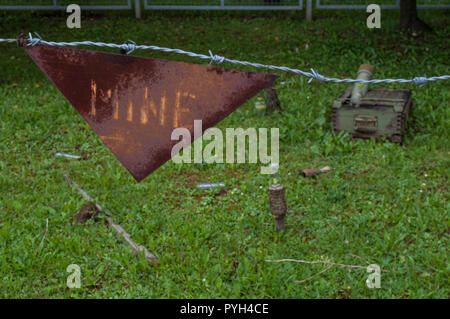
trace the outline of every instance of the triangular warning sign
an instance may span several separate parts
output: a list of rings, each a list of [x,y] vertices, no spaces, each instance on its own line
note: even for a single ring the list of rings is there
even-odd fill
[[[278,75],[251,72],[156,59],[129,56],[85,50],[38,45],[24,48],[27,53],[51,80],[136,180],[140,181],[171,158],[171,148],[178,142],[170,140],[173,128],[184,127],[193,132],[194,120],[202,120],[203,131],[213,126],[223,119],[259,91],[272,84]]]

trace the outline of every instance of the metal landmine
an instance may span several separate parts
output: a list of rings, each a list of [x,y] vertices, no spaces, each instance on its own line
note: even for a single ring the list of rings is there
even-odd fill
[[[393,142],[402,143],[403,136],[407,129],[407,122],[409,114],[413,104],[411,90],[409,89],[396,89],[379,87],[375,88],[370,88],[366,85],[360,85],[354,84],[356,86],[347,88],[341,96],[334,101],[332,108],[332,123],[335,132],[345,131],[351,134],[353,138],[377,138],[386,137]],[[368,79],[370,70],[368,65],[359,67],[358,78],[364,77]]]
[[[275,221],[276,231],[280,231],[285,229],[285,221],[284,219],[287,211],[287,207],[285,193],[285,189],[283,185],[276,183],[278,184],[272,184],[268,189],[269,195],[270,209]]]
[[[271,83],[273,84],[265,88],[264,92],[262,91],[259,93],[254,104],[255,106],[255,113],[258,115],[264,115],[272,112],[276,109],[281,112],[282,110],[280,102],[276,91],[275,84]]]
[[[277,183],[277,175],[278,174],[274,173],[274,183],[268,187],[270,209],[275,221],[276,231],[278,232],[285,229],[285,221],[284,219],[286,215],[287,209],[285,190],[284,185]]]
[[[272,112],[276,109],[281,112],[282,112],[282,110],[279,98],[275,87],[275,83],[271,83],[273,84],[265,88],[265,91],[267,99],[267,106],[268,112]]]
[[[310,177],[314,177],[319,174],[325,173],[330,171],[330,167],[326,166],[321,169],[304,169],[302,172],[302,173],[305,178]]]
[[[260,73],[179,62],[86,50],[40,45],[29,46],[22,40],[21,44],[26,52],[62,93],[104,143],[137,181],[140,181],[166,162],[171,159],[173,146],[179,142],[171,138],[175,128],[186,128],[195,140],[197,136],[194,130],[194,121],[201,120],[203,132],[215,125],[260,91],[271,85],[278,75]]]
[[[197,183],[196,188],[199,189],[207,189],[218,188],[225,187],[225,183],[221,182],[210,183],[204,182],[199,182],[201,183]]]
[[[255,106],[255,113],[258,115],[265,115],[267,107],[264,97],[262,95],[258,95],[254,104]]]

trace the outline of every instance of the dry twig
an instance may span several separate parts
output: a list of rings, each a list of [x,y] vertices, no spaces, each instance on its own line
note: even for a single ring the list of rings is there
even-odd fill
[[[304,280],[296,281],[296,283],[303,283],[323,273],[331,268],[331,267],[336,266],[347,268],[354,268],[367,269],[367,267],[366,266],[356,265],[351,265],[339,263],[336,263],[324,260],[309,261],[307,260],[285,259],[282,259],[278,260],[266,260],[266,262],[271,262],[275,263],[284,262],[292,262],[308,264],[326,264],[329,266],[317,273],[312,276],[305,279]],[[386,270],[380,270],[383,272],[389,272]]]
[[[349,268],[356,268],[367,269],[367,266],[355,265],[351,265],[339,263],[336,263],[324,260],[314,261],[301,260],[291,259],[282,259],[278,260],[266,260],[266,262],[293,262],[309,264],[327,264],[329,265],[342,267]],[[383,272],[390,272],[387,270],[380,270]]]
[[[142,245],[138,245],[134,242],[129,234],[119,225],[114,223],[114,222],[102,208],[100,205],[95,203],[92,197],[89,196],[83,189],[79,187],[79,185],[68,177],[65,173],[63,176],[69,184],[74,186],[79,193],[88,201],[93,202],[97,209],[98,210],[105,213],[106,219],[110,227],[112,227],[117,233],[117,237],[122,237],[129,245],[135,254],[137,254],[143,250],[145,257],[149,263],[154,263],[158,264],[158,260],[156,256],[150,252]]]
[[[37,253],[43,244],[44,241],[48,232],[48,217],[46,220],[46,228],[42,239],[38,247],[35,252],[36,255]]]
[[[296,283],[303,283],[323,273],[328,270],[335,265],[328,265],[328,267],[317,273],[316,274],[305,279],[304,280],[296,281]]]

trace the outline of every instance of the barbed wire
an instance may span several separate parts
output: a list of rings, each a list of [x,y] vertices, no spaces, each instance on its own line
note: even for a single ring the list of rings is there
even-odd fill
[[[278,66],[231,59],[218,55],[213,54],[209,49],[209,55],[201,54],[183,50],[150,45],[137,45],[133,40],[128,40],[124,43],[120,44],[88,41],[62,42],[45,41],[40,35],[36,33],[34,38],[30,32],[28,38],[26,38],[27,46],[34,46],[40,44],[51,46],[67,47],[84,46],[82,45],[92,46],[114,48],[123,50],[126,54],[130,54],[134,51],[139,49],[144,50],[148,50],[159,51],[167,53],[174,53],[211,61],[211,63],[221,64],[227,62],[235,65],[248,66],[268,70],[272,70],[288,72],[304,76],[309,78],[308,84],[314,79],[323,82],[346,83],[378,84],[381,83],[412,83],[422,87],[429,82],[441,80],[450,80],[450,75],[434,76],[435,77],[418,76],[413,78],[407,79],[400,78],[396,79],[375,79],[369,80],[344,78],[344,79],[322,76],[316,69],[311,68],[309,72],[284,66]],[[15,39],[0,39],[0,42],[6,42],[10,43],[19,41]]]
[[[1,42],[12,43],[16,43],[17,41],[17,39],[0,39],[0,44]]]

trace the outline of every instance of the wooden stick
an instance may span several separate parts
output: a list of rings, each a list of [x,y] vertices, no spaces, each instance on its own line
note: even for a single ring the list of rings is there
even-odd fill
[[[319,275],[330,269],[330,268],[334,266],[335,265],[330,264],[330,265],[321,271],[315,274],[314,275],[302,280],[298,281],[295,282],[300,284],[310,280]]]
[[[296,260],[297,259],[282,259],[278,260],[266,260],[266,262],[271,262],[275,263],[284,262],[292,262],[310,264],[327,264],[333,266],[337,266],[347,268],[354,268],[367,269],[367,266],[355,265],[349,265],[340,263],[336,263],[328,261],[322,260],[324,261],[319,260],[319,261]],[[386,270],[383,269],[380,271],[384,272],[388,272],[390,271]]]
[[[136,255],[143,251],[146,259],[150,263],[154,263],[158,264],[158,260],[156,256],[150,252],[142,245],[138,245],[134,242],[129,234],[119,225],[115,223],[112,219],[100,205],[94,202],[94,199],[85,191],[74,181],[69,178],[65,173],[63,176],[70,185],[73,185],[83,198],[93,203],[99,211],[105,213],[106,219],[110,227],[112,227],[117,233],[117,237],[122,237],[129,245],[133,251]]]

